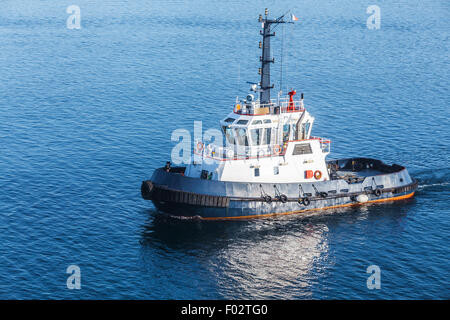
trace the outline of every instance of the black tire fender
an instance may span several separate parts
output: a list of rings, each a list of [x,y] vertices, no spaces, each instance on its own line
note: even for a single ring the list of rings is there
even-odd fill
[[[152,181],[148,180],[144,181],[143,181],[141,185],[141,196],[146,200],[151,200],[154,187]]]
[[[320,192],[320,196],[323,198],[326,198],[328,195],[328,193],[326,192]]]
[[[310,203],[310,199],[308,197],[304,197],[302,200],[302,204],[305,206],[308,206]]]

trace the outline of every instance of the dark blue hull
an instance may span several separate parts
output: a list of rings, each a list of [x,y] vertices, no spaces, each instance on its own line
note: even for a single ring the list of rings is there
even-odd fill
[[[337,179],[318,182],[274,184],[247,183],[215,181],[184,176],[181,168],[175,168],[167,172],[162,168],[155,171],[151,181],[144,181],[141,189],[143,198],[152,201],[158,210],[176,216],[195,217],[206,219],[232,219],[266,217],[277,215],[296,214],[308,211],[350,206],[365,203],[373,203],[406,199],[412,197],[417,187],[417,182],[413,181],[405,168],[397,165],[388,166],[377,160],[360,158],[355,159],[365,164],[376,163],[375,169],[366,170],[359,167],[359,177],[353,180]],[[338,160],[345,164],[348,160],[356,161],[354,159]]]

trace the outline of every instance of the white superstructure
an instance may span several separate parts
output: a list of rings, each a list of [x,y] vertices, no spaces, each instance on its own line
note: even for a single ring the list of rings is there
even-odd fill
[[[330,151],[330,141],[322,138],[311,136],[311,130],[315,119],[305,110],[302,97],[294,101],[292,91],[289,98],[286,97],[266,104],[261,104],[250,95],[245,100],[237,102],[232,112],[220,122],[224,134],[225,146],[220,146],[212,144],[206,145],[201,141],[195,141],[193,162],[186,168],[185,175],[191,177],[223,181],[243,182],[282,183],[319,181],[328,180],[329,176],[325,159]]]

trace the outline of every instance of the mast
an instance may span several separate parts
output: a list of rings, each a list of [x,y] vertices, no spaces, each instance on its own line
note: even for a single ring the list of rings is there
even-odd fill
[[[262,48],[262,56],[260,56],[261,66],[259,72],[261,76],[260,89],[260,104],[266,104],[270,103],[270,90],[275,86],[270,84],[270,64],[274,62],[274,58],[270,58],[270,37],[275,36],[275,32],[271,33],[271,26],[272,24],[276,25],[281,23],[285,23],[284,18],[285,14],[274,20],[268,18],[268,10],[266,7],[265,11],[265,15],[264,19],[261,14],[258,21],[262,23],[263,30],[259,31],[263,38],[262,44],[260,41],[260,48]]]

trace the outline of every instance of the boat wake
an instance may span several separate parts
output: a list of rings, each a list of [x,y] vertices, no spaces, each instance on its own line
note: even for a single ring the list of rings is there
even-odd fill
[[[418,190],[424,190],[422,189],[433,187],[446,186],[450,185],[450,182],[446,182],[444,183],[429,184],[421,185],[418,186]]]
[[[446,189],[450,186],[450,182],[448,177],[450,176],[450,168],[442,168],[440,169],[431,169],[415,172],[412,174],[419,182],[418,191],[431,190],[435,191],[435,189]]]
[[[167,212],[166,216],[171,219],[182,220],[194,220],[192,221],[202,220],[202,219],[199,215],[193,216],[188,216],[176,215],[168,214]]]

